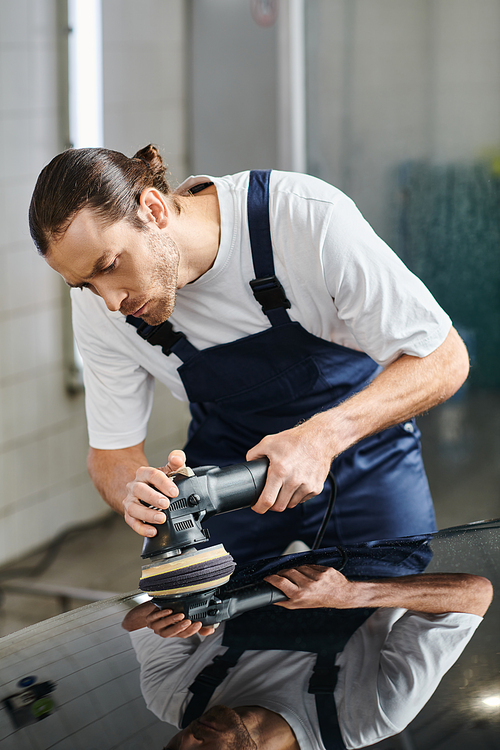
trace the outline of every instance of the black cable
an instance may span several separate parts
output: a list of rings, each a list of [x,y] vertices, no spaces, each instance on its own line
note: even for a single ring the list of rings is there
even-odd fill
[[[327,508],[323,520],[316,536],[315,540],[311,549],[315,550],[319,548],[323,539],[324,535],[332,514],[337,494],[337,483],[331,470],[328,474],[328,478],[331,483],[331,490]]]
[[[331,490],[328,504],[322,523],[311,550],[317,550],[320,546],[322,541],[328,524],[331,518],[337,495],[337,484],[333,474],[330,470],[328,477],[331,483]],[[336,568],[339,572],[343,570],[347,562],[348,558],[347,554],[343,547],[336,545],[336,548],[340,554],[342,559],[339,567]]]

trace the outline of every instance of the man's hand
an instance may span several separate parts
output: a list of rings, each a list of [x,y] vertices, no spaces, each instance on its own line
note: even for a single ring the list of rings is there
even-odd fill
[[[337,569],[315,565],[305,565],[297,568],[280,571],[278,574],[268,576],[264,579],[280,590],[288,597],[287,601],[279,602],[275,605],[290,609],[334,608],[339,609],[348,609],[357,606],[353,603],[355,584],[348,581]]]
[[[281,512],[288,508],[292,508],[321,493],[332,462],[333,457],[322,436],[319,420],[312,418],[306,422],[283,432],[265,437],[247,453],[246,458],[249,461],[268,456],[270,462],[266,484],[256,504],[251,507],[256,512],[262,514],[269,510]]]
[[[215,632],[214,626],[203,626],[201,622],[194,622],[185,618],[185,614],[172,614],[172,610],[168,609],[162,610],[154,607],[154,611],[150,612],[145,619],[146,626],[152,629],[158,635],[164,638],[172,637],[187,638],[197,633],[202,636],[211,634]]]
[[[209,635],[216,631],[214,627],[204,626],[199,622],[193,623],[182,614],[172,614],[172,609],[161,610],[149,601],[137,606],[128,612],[122,623],[122,627],[129,632],[145,627],[149,627],[158,635],[165,638],[170,637],[175,637],[186,638],[197,633],[201,635]]]
[[[152,537],[156,535],[157,531],[150,523],[160,524],[165,522],[165,515],[154,508],[166,509],[170,504],[169,498],[176,498],[179,491],[177,485],[167,476],[171,471],[176,471],[185,466],[185,454],[180,449],[170,452],[167,465],[158,469],[150,466],[142,466],[137,470],[135,478],[126,485],[127,493],[123,503],[124,518],[128,525],[139,534],[146,537]],[[154,506],[153,508],[147,508],[143,503]]]
[[[140,500],[159,508],[168,508],[170,500],[178,495],[178,488],[166,474],[177,471],[185,465],[185,455],[182,450],[171,451],[167,465],[158,469],[148,466],[143,442],[129,448],[112,450],[89,449],[87,464],[89,473],[97,489],[105,501],[117,512],[124,516],[129,526],[141,536],[156,536],[157,530],[148,523],[162,523],[165,519],[165,515],[143,505]]]

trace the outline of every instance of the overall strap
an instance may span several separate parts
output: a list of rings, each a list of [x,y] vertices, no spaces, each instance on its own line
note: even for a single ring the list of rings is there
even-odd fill
[[[215,657],[212,662],[199,673],[192,684],[189,687],[192,697],[184,713],[181,725],[181,728],[185,728],[194,720],[203,714],[212,696],[216,689],[223,681],[227,675],[229,670],[236,665],[244,650],[230,647],[224,654]]]
[[[135,327],[139,336],[152,345],[160,345],[164,354],[168,356],[173,353],[180,358],[183,363],[199,352],[187,339],[184,333],[174,331],[172,324],[168,320],[156,326],[151,326],[141,319],[128,314],[126,318],[126,322]]]
[[[325,654],[320,652],[317,657],[315,665],[309,682],[308,693],[314,694],[321,736],[326,750],[345,750],[345,745],[342,738],[340,730],[337,711],[333,693],[336,685],[339,669],[335,664],[336,654],[329,653]]]
[[[269,216],[269,192],[270,170],[255,170],[250,172],[247,202],[248,221],[253,264],[256,278],[249,282],[255,298],[259,303],[273,326],[283,325],[291,322],[287,310],[291,305],[280,282],[275,275]]]

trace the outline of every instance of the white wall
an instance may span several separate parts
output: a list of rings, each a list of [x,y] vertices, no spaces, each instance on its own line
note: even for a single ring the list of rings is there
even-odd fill
[[[103,0],[104,110],[104,145],[132,156],[137,150],[151,142],[159,146],[169,166],[173,182],[178,183],[186,177],[186,117],[185,112],[186,78],[186,17],[188,4],[183,0]]]
[[[194,0],[192,7],[192,44],[190,58],[192,74],[190,112],[191,161],[193,172],[200,174],[219,175],[250,169],[277,168],[276,127],[277,79],[276,72],[276,48],[277,42],[276,25],[261,27],[252,19],[249,0]]]
[[[187,72],[186,61],[187,3],[183,0],[103,0],[104,128],[104,146],[131,155],[150,142],[157,145],[169,167],[169,178],[174,187],[187,177],[187,123],[186,108]],[[153,413],[150,420],[146,447],[149,461],[154,465],[164,465],[169,449],[183,447],[188,420],[187,406],[174,399],[161,383],[157,383]]]
[[[308,116],[310,171],[340,187],[354,199],[378,232],[391,241],[391,218],[387,209],[394,200],[396,170],[406,161],[425,158],[438,163],[471,162],[500,147],[500,1],[496,0],[316,0],[308,5]]]
[[[68,397],[64,388],[61,323],[62,319],[62,287],[59,279],[37,255],[28,233],[27,212],[33,186],[40,170],[62,147],[58,126],[56,0],[18,0],[0,3],[0,564],[44,543],[63,528],[103,513],[106,507],[90,483],[86,471],[87,438],[82,396]],[[152,140],[163,146],[180,180],[185,176],[182,83],[165,69],[169,56],[182,57],[183,31],[183,0],[140,0],[104,0],[105,130],[106,145],[129,152]],[[181,445],[186,423],[186,409],[159,389],[149,440],[150,462],[159,464],[170,448]],[[145,68],[149,71],[144,78],[137,72]]]

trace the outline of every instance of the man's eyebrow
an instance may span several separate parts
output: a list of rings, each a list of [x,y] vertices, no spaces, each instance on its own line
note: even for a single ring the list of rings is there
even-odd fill
[[[107,256],[103,255],[95,262],[91,272],[87,278],[90,280],[105,269],[109,265]],[[72,284],[67,281],[66,280],[66,284],[71,288],[81,288],[89,282],[82,282],[78,284]]]

